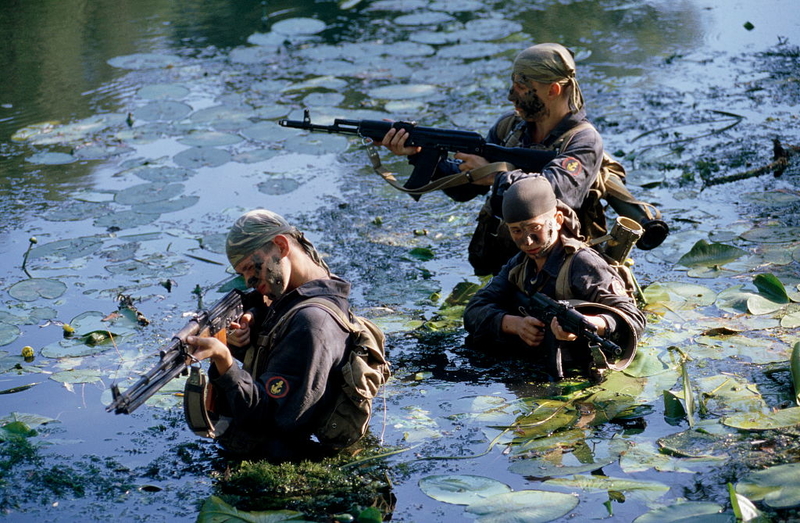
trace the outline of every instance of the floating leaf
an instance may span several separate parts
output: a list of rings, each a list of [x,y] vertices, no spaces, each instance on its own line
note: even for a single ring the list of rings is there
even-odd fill
[[[257,186],[259,192],[270,195],[280,195],[287,194],[296,190],[301,184],[297,181],[290,178],[281,177],[279,178],[272,178],[266,181],[258,183]]]
[[[662,452],[674,456],[686,458],[714,458],[726,455],[726,450],[729,444],[727,437],[710,434],[707,431],[695,429],[690,429],[685,431],[669,435],[658,439],[657,443]]]
[[[427,495],[432,498],[443,502],[462,505],[467,505],[492,496],[513,491],[510,486],[493,479],[475,475],[436,475],[422,478],[419,482],[420,489]]]
[[[216,496],[210,496],[203,504],[197,518],[197,523],[234,523],[238,522],[247,523],[278,523],[296,521],[302,522],[302,514],[298,512],[286,510],[250,512],[241,511],[226,503],[220,498]]]
[[[163,100],[150,103],[133,111],[133,115],[135,119],[147,121],[172,121],[179,120],[187,116],[192,110],[191,106],[181,102],[166,100]]]
[[[375,98],[387,100],[399,100],[415,98],[429,97],[435,94],[439,91],[439,87],[433,85],[417,84],[415,85],[392,85],[376,88],[369,90],[368,94],[371,98]]]
[[[633,523],[721,523],[725,522],[734,523],[736,518],[733,515],[721,514],[723,507],[715,503],[701,502],[684,502],[669,505],[653,510],[640,516],[633,520]]]
[[[167,200],[157,201],[139,204],[133,206],[132,211],[145,215],[154,214],[159,215],[179,211],[196,205],[200,199],[198,196],[183,196],[173,200]]]
[[[418,260],[423,261],[428,261],[434,258],[435,256],[432,250],[429,248],[416,247],[409,251],[410,256]]]
[[[697,241],[690,251],[679,259],[678,263],[687,267],[709,267],[720,266],[733,261],[748,253],[739,248],[719,243],[713,243],[709,244],[706,240],[702,239]]]
[[[15,325],[4,323],[0,323],[0,346],[7,345],[14,341],[20,336],[21,332],[19,328]]]
[[[189,89],[182,85],[178,84],[155,84],[144,86],[137,91],[137,95],[142,98],[154,100],[173,99],[180,99],[185,97],[190,93]]]
[[[101,375],[100,371],[91,369],[84,369],[80,370],[68,370],[57,372],[49,377],[55,381],[67,384],[86,383],[92,383],[101,381]]]
[[[779,310],[785,305],[775,302],[767,298],[760,295],[751,295],[747,300],[747,308],[748,312],[754,315],[759,315],[770,314]]]
[[[58,280],[41,278],[32,278],[14,284],[8,291],[9,295],[18,300],[23,301],[34,301],[40,298],[49,299],[55,299],[63,295],[67,288],[66,284]]]
[[[795,312],[787,314],[781,318],[780,326],[785,329],[797,329],[800,325],[800,312]]]
[[[762,514],[749,499],[745,496],[736,492],[733,484],[728,483],[728,491],[734,513],[738,521],[745,523],[769,523],[768,519],[764,518]]]
[[[750,430],[754,431],[767,430],[792,427],[800,424],[800,407],[792,407],[772,412],[745,412],[736,414],[723,418],[722,422],[724,425],[743,430]]]
[[[577,506],[579,500],[577,496],[556,492],[536,490],[523,490],[493,496],[466,506],[465,511],[480,516],[478,521],[482,523],[511,523],[523,521],[527,523],[541,523],[551,521],[567,514]]]
[[[767,506],[773,508],[788,508],[800,505],[800,463],[779,465],[750,473],[740,480],[735,486],[735,491],[753,501],[762,501]]]
[[[11,414],[0,419],[0,425],[17,422],[23,423],[29,427],[34,429],[43,425],[60,421],[56,419],[35,414],[12,412]]]
[[[138,53],[111,58],[106,62],[113,67],[136,70],[154,68],[164,68],[174,66],[180,63],[181,59],[178,55],[174,55],[147,53]]]
[[[132,228],[152,223],[158,219],[160,215],[156,214],[141,213],[131,210],[112,213],[94,220],[94,226],[115,230],[120,230]]]
[[[547,455],[542,458],[524,459],[513,462],[509,468],[510,471],[524,476],[537,478],[553,476],[562,476],[595,471],[617,461],[621,453],[629,447],[626,442],[618,438],[607,440],[587,440],[586,444],[577,446],[571,453],[557,453],[551,456]]]
[[[271,26],[271,30],[277,33],[288,36],[317,34],[321,32],[326,28],[326,24],[320,20],[316,19],[299,17],[280,20]]]
[[[210,131],[193,131],[178,140],[178,142],[190,146],[221,146],[232,145],[241,142],[242,138],[236,134]]]
[[[118,192],[115,197],[116,202],[123,205],[131,205],[149,203],[162,200],[168,200],[183,193],[184,188],[183,184],[144,183],[124,189]]]
[[[781,281],[772,274],[768,273],[756,275],[752,281],[761,294],[763,296],[773,302],[785,304],[790,302],[786,289]]]
[[[788,243],[795,242],[800,235],[800,227],[790,227],[780,224],[756,227],[740,235],[744,239],[756,243]]]
[[[559,478],[547,480],[543,484],[564,487],[572,487],[587,490],[591,489],[621,492],[640,492],[645,494],[648,499],[654,499],[661,496],[669,490],[669,486],[659,482],[635,480],[624,478],[618,478],[596,475],[577,475],[570,478]]]
[[[26,159],[29,163],[44,165],[62,165],[71,163],[75,161],[76,157],[70,154],[57,152],[40,152],[32,155]]]
[[[230,153],[224,150],[211,147],[193,147],[177,154],[173,157],[173,161],[177,164],[184,167],[194,169],[198,169],[202,167],[218,167],[230,161],[231,157]]]

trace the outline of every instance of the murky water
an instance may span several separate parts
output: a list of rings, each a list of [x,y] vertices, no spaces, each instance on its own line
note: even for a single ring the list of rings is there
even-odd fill
[[[489,2],[405,0],[306,3],[237,1],[97,3],[76,0],[0,6],[4,53],[0,53],[0,177],[1,335],[8,341],[0,350],[0,391],[35,384],[25,391],[2,395],[0,415],[27,414],[57,420],[40,427],[40,470],[53,472],[3,495],[2,504],[12,520],[192,520],[213,486],[207,462],[214,448],[187,433],[178,409],[144,408],[131,417],[106,414],[110,383],[151,366],[156,348],[197,308],[196,286],[212,303],[226,274],[220,240],[234,218],[247,208],[268,207],[296,220],[325,254],[334,270],[354,283],[354,305],[386,327],[397,378],[387,388],[387,411],[376,416],[372,427],[392,446],[419,446],[392,459],[403,474],[395,483],[395,521],[457,521],[465,518],[464,506],[435,501],[419,491],[418,480],[435,474],[473,474],[492,478],[517,490],[543,488],[540,482],[508,470],[509,458],[498,449],[476,459],[414,461],[427,456],[467,456],[483,452],[498,432],[490,427],[511,423],[520,412],[517,400],[541,394],[507,363],[487,361],[462,349],[463,333],[414,335],[413,325],[435,318],[441,301],[460,281],[475,281],[464,255],[480,201],[457,204],[436,193],[416,202],[390,189],[368,170],[359,144],[337,137],[296,135],[276,125],[278,117],[300,118],[301,107],[312,107],[312,118],[412,118],[424,124],[483,131],[507,107],[504,97],[511,57],[530,42],[560,41],[577,48],[581,86],[610,151],[626,158],[638,196],[657,203],[675,232],[662,248],[636,257],[642,284],[673,281],[697,283],[718,292],[752,280],[751,270],[776,273],[790,290],[800,281],[796,238],[784,228],[798,226],[796,168],[778,179],[768,175],[700,191],[699,179],[679,181],[703,159],[722,176],[769,163],[773,137],[798,145],[796,57],[785,67],[758,54],[795,41],[800,22],[792,1],[746,2]],[[658,500],[633,497],[613,505],[614,520],[629,521],[653,508],[682,498],[726,504],[725,484],[741,471],[704,463],[691,472],[656,468],[644,457],[639,468],[625,461],[604,467],[605,475],[666,482],[671,491]],[[104,316],[116,310],[118,293],[131,295],[152,324],[119,343],[87,354],[63,342],[61,325],[90,310]],[[764,259],[759,265],[750,258],[732,274],[697,280],[675,263],[699,238],[742,244],[739,234],[778,221],[788,236],[770,250],[775,235],[743,245]],[[642,449],[688,426],[665,421],[661,390],[679,390],[674,374],[662,380],[651,377],[637,400],[652,410],[633,426],[603,425],[591,435],[597,446],[616,434]],[[696,355],[704,353],[693,323],[730,321],[692,302],[656,317],[642,349],[663,354],[668,345],[691,343]],[[732,371],[760,385],[770,407],[786,402],[792,394],[730,359],[697,358],[696,378]],[[786,357],[790,335],[772,325],[740,329],[765,341],[756,347],[778,356],[756,360],[759,364]],[[607,493],[579,491],[578,517],[608,518]],[[24,267],[37,281],[20,300],[24,256],[32,236],[38,239]],[[17,357],[25,344],[38,352],[31,365]],[[416,246],[435,254],[431,261],[412,255]],[[53,477],[67,478],[84,490],[57,484]],[[757,197],[777,189],[787,200]],[[49,286],[52,280],[67,286],[61,294]],[[483,420],[491,406],[499,415]]]

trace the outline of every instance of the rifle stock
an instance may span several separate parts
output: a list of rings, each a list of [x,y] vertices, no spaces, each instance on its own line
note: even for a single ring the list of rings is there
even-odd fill
[[[246,305],[253,299],[254,293],[247,293],[234,289],[229,292],[208,310],[201,311],[173,336],[171,340],[161,348],[159,363],[140,377],[141,378],[124,392],[120,392],[118,384],[112,384],[112,401],[105,411],[120,414],[130,414],[170,381],[185,371],[192,359],[185,343],[187,336],[214,337],[227,344],[227,330],[232,322],[237,320],[242,316]]]

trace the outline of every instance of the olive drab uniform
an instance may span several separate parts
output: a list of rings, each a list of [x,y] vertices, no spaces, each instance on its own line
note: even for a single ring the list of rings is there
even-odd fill
[[[246,348],[231,347],[232,354],[243,363],[242,369],[235,365],[221,376],[212,365],[209,371],[213,387],[206,386],[200,372],[193,369],[187,383],[184,409],[190,428],[201,436],[212,437],[230,452],[277,461],[323,457],[355,443],[366,434],[372,410],[372,401],[389,376],[389,365],[385,358],[383,334],[373,323],[352,313],[346,300],[350,285],[334,276],[329,280],[317,280],[304,284],[281,298],[265,310],[255,310],[261,329],[253,331],[254,343]]]

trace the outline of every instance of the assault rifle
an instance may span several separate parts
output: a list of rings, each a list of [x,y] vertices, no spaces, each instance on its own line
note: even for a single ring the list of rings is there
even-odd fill
[[[231,322],[238,321],[247,307],[255,304],[255,292],[246,293],[235,289],[229,292],[208,310],[200,311],[182,328],[171,339],[160,351],[160,361],[156,366],[147,372],[133,385],[121,393],[117,384],[112,385],[112,403],[105,409],[109,412],[113,411],[117,414],[130,414],[174,378],[185,371],[193,359],[186,347],[187,336],[214,337],[226,344],[227,332]]]
[[[576,335],[580,338],[586,339],[590,347],[596,347],[608,356],[618,359],[623,353],[623,349],[615,343],[597,334],[597,327],[593,324],[582,314],[566,301],[557,301],[541,293],[537,292],[530,296],[518,292],[519,298],[523,304],[520,308],[520,312],[524,315],[534,317],[549,325],[553,318],[557,318],[560,327],[565,331]],[[563,373],[560,350],[556,347],[548,356],[548,370],[551,375],[558,378],[563,378]]]
[[[519,169],[525,172],[540,172],[544,166],[556,157],[556,151],[503,146],[487,143],[483,136],[472,131],[442,129],[420,126],[414,122],[398,121],[335,119],[331,126],[311,123],[309,110],[305,108],[303,121],[282,119],[278,122],[280,126],[333,134],[356,135],[373,142],[380,142],[391,128],[403,129],[408,133],[407,146],[416,146],[422,149],[413,171],[403,186],[394,186],[409,193],[418,200],[423,191],[414,192],[433,181],[439,162],[447,158],[449,153],[459,152],[481,156],[491,163],[502,162],[509,164],[509,169]],[[603,196],[617,213],[632,219],[643,226],[644,233],[637,243],[638,247],[644,250],[652,249],[661,244],[668,234],[668,225],[653,215],[647,207],[638,202],[621,181],[614,186],[618,194],[624,196],[627,201],[610,194]]]

